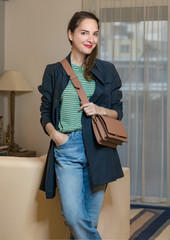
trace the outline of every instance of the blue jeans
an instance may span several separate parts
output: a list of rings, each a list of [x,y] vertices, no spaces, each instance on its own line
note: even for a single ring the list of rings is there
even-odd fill
[[[81,131],[77,131],[67,134],[69,137],[65,144],[55,147],[54,153],[56,160],[55,164],[56,178],[58,188],[61,202],[62,214],[66,218],[66,223],[69,227],[71,234],[71,239],[101,239],[101,238],[97,230],[98,217],[102,207],[105,189],[105,185],[99,186],[92,189],[90,185],[89,177],[88,172],[88,165],[84,148],[83,140]]]

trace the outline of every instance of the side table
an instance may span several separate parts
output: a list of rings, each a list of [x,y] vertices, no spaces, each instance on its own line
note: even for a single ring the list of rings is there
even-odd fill
[[[7,155],[8,156],[24,157],[36,157],[36,151],[34,151],[28,150],[23,152],[15,151],[16,152],[9,151]]]

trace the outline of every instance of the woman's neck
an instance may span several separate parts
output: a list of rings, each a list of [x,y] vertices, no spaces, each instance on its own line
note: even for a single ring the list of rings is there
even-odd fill
[[[86,55],[82,55],[74,52],[71,52],[71,63],[77,65],[82,66],[84,62],[85,56]]]

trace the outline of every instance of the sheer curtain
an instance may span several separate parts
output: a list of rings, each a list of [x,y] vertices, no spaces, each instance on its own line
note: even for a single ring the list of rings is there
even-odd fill
[[[131,171],[131,200],[136,202],[143,203],[170,204],[170,133],[170,111],[168,107],[170,104],[170,89],[168,75],[168,64],[170,68],[168,60],[168,38],[170,26],[168,15],[170,0],[83,0],[83,9],[93,12],[98,16],[101,22],[100,32],[99,55],[100,58],[114,63],[121,77],[123,85],[122,89],[123,93],[124,111],[124,115],[123,122],[128,133],[128,137],[129,143],[119,148],[120,155],[123,166],[128,166]]]

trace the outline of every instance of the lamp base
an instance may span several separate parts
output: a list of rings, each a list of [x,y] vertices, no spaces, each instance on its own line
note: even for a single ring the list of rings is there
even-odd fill
[[[9,147],[10,151],[14,151],[13,152],[17,151],[20,147],[15,143],[14,138],[14,120],[15,116],[14,118],[15,114],[14,115],[15,111],[15,91],[11,91],[10,96],[10,112],[11,122],[10,141],[10,145]]]
[[[15,152],[19,150],[20,148],[18,144],[14,143],[12,144],[10,144],[9,149],[9,151]]]

